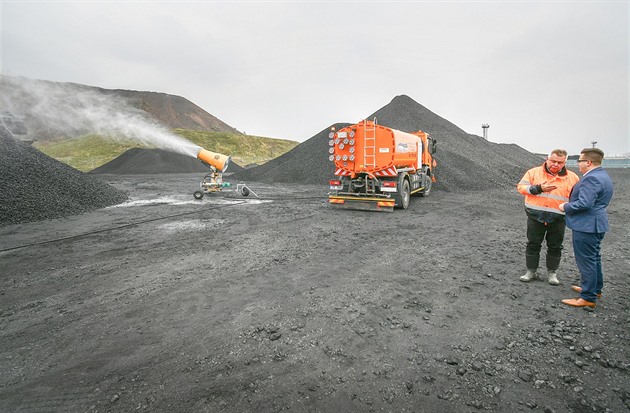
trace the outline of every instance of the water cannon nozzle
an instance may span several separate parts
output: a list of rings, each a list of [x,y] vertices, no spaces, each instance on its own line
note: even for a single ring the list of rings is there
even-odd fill
[[[201,148],[200,149],[196,157],[203,162],[215,168],[221,172],[223,172],[227,169],[230,160],[230,156],[217,153]]]

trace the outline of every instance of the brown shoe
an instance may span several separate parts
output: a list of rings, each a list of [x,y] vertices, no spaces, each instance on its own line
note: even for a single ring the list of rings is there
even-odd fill
[[[582,287],[574,285],[572,285],[571,288],[574,291],[580,293],[582,292]],[[596,297],[601,298],[602,296],[602,294],[600,293],[596,295],[598,296]]]
[[[595,308],[597,303],[593,302],[587,301],[581,298],[577,298],[575,299],[566,299],[562,300],[562,303],[568,305],[575,307],[586,307]]]

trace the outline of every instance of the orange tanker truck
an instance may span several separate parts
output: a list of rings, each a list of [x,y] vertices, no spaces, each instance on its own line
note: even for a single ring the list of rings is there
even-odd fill
[[[342,208],[393,212],[394,207],[407,209],[411,195],[429,196],[435,177],[436,162],[433,158],[436,148],[436,141],[423,131],[408,133],[376,124],[376,118],[373,122],[365,120],[338,130],[332,128],[329,137],[329,160],[335,164],[335,178],[329,181],[330,189],[328,199],[331,206]]]

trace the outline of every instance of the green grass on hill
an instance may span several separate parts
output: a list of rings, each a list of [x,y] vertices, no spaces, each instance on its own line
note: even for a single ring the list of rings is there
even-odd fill
[[[33,146],[49,156],[74,168],[82,171],[88,172],[114,159],[131,148],[156,148],[131,139],[108,138],[100,135],[84,135],[86,136],[49,141],[35,141]],[[253,163],[262,164],[289,151],[299,144],[298,142],[280,139],[235,134],[226,132],[211,132],[176,129],[174,133],[210,151],[232,156],[232,161],[242,166],[248,165]]]
[[[208,150],[227,155],[231,155],[232,161],[242,166],[245,166],[252,163],[261,164],[277,157],[289,151],[299,144],[298,142],[287,140],[247,135],[242,135],[225,132],[211,132],[176,129],[173,131],[180,136]]]
[[[86,172],[90,171],[110,161],[131,148],[138,147],[147,147],[137,141],[114,139],[107,139],[98,135],[86,135],[86,136],[63,139],[52,141],[34,141],[33,146],[49,156],[74,168]]]

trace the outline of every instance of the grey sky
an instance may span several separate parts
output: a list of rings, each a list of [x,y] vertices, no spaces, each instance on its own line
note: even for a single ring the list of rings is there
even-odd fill
[[[575,155],[594,140],[608,155],[630,152],[628,91],[628,1],[393,1],[381,2],[359,1],[153,2],[35,2],[2,0],[2,74],[108,88],[154,91],[183,96],[230,125],[249,134],[304,141],[334,122],[356,122],[390,102],[397,95],[406,95],[470,133],[482,135],[482,123],[488,123],[490,141],[517,144],[535,153],[562,146]]]

